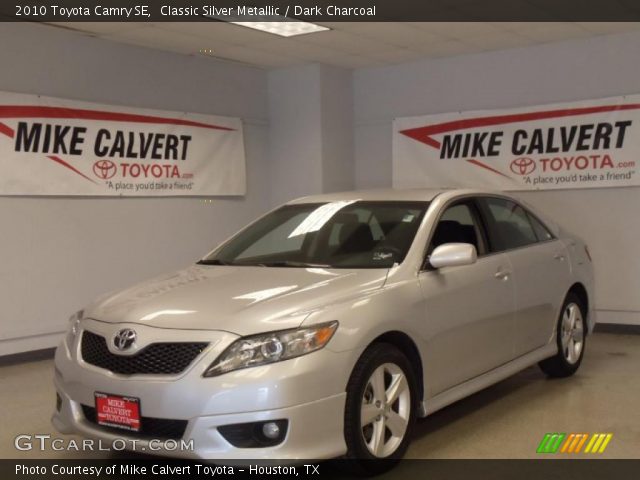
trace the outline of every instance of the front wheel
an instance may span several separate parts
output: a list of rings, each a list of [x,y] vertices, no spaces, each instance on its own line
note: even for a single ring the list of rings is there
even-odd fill
[[[348,449],[347,456],[351,469],[363,474],[371,474],[380,473],[393,467],[406,452],[415,418],[417,399],[416,377],[408,360],[395,346],[380,342],[368,348],[357,362],[348,384],[345,412],[345,438]]]
[[[541,370],[550,377],[566,377],[574,374],[578,369],[580,365],[584,354],[586,343],[586,330],[587,328],[585,320],[586,314],[583,303],[579,297],[573,293],[569,293],[564,303],[557,326],[557,337],[558,353],[554,356],[539,363]]]

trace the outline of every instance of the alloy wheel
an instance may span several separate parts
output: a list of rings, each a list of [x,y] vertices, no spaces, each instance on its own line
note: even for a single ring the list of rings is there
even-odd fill
[[[584,343],[584,324],[580,307],[574,303],[569,303],[566,307],[563,315],[561,333],[561,338],[562,350],[566,361],[573,366],[580,358]]]
[[[361,407],[361,423],[362,435],[367,448],[372,455],[378,458],[384,458],[393,454],[403,441],[407,430],[411,413],[411,395],[408,380],[400,367],[392,363],[385,363],[376,368],[369,379],[364,390]]]

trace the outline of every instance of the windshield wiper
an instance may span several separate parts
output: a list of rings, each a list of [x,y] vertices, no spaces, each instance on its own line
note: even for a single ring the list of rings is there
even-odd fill
[[[256,266],[271,267],[289,267],[312,268],[331,268],[331,265],[293,261],[285,260],[286,261],[281,261],[265,262],[257,263]]]
[[[248,263],[237,263],[216,259],[204,259],[197,262],[200,265],[220,265],[227,266],[231,265],[238,266],[249,266],[272,267],[288,267],[311,268],[331,268],[331,265],[292,261],[276,261],[270,262]]]
[[[233,263],[224,261],[219,259],[205,259],[198,261],[197,264],[202,265],[233,265]]]

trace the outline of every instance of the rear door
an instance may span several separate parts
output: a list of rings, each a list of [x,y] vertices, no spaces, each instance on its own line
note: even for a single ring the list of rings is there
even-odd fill
[[[513,270],[513,280],[515,288],[516,309],[514,322],[515,332],[514,344],[516,356],[520,356],[543,346],[549,342],[554,332],[557,312],[563,299],[570,274],[569,264],[564,244],[553,235],[534,215],[519,204],[509,199],[501,197],[485,197],[480,200],[480,206],[486,220],[492,250],[507,255]]]
[[[514,290],[509,260],[506,254],[488,254],[486,234],[474,199],[465,199],[445,207],[432,233],[427,250],[427,258],[438,245],[457,242],[474,244],[478,253],[478,258],[475,264],[437,269],[430,268],[427,261],[419,276],[419,282],[424,297],[425,311],[423,335],[428,343],[425,353],[424,364],[429,381],[430,395],[434,395],[491,370],[513,359],[513,336]]]

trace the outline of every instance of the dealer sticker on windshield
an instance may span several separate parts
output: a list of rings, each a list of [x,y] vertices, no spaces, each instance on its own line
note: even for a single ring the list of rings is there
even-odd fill
[[[138,398],[112,395],[99,392],[95,392],[96,421],[100,425],[108,426],[133,431],[140,431],[140,402]]]

